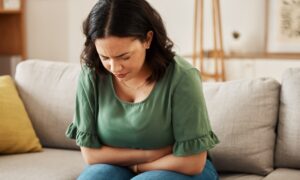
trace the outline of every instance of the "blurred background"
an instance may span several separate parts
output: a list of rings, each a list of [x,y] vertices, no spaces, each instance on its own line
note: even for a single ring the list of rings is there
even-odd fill
[[[78,63],[84,40],[82,32],[82,23],[91,8],[95,4],[96,0],[25,0],[20,2],[19,7],[17,0],[1,0],[0,12],[0,74],[14,74],[16,64],[21,60],[30,59],[35,59]],[[225,56],[225,60],[226,80],[231,80],[247,78],[266,77],[272,77],[280,81],[281,74],[286,68],[300,66],[300,45],[299,37],[296,37],[286,45],[281,41],[277,41],[272,33],[276,31],[276,23],[280,17],[276,20],[278,14],[278,9],[275,5],[283,0],[270,0],[266,4],[267,0],[220,0],[220,13],[222,29],[223,49]],[[195,0],[147,0],[161,14],[167,29],[168,34],[175,44],[174,50],[180,55],[185,57],[191,62],[193,51],[195,7]],[[204,36],[204,50],[209,50],[213,48],[213,35],[212,0],[204,0],[203,14],[204,24],[203,32]],[[8,44],[14,49],[14,46],[18,46],[23,43],[23,46],[9,52],[6,48]],[[295,14],[300,13],[300,7],[298,8],[289,10]],[[11,33],[15,29],[19,29],[15,33],[24,35],[21,37]],[[271,47],[276,43],[284,47]],[[13,10],[14,6],[22,10]],[[12,40],[18,43],[9,43]],[[300,24],[298,27],[300,33]],[[13,19],[9,21],[6,19]]]

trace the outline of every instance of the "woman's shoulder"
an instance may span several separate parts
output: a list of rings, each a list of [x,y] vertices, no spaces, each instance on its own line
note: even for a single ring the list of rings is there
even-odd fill
[[[85,64],[83,64],[82,63],[80,72],[79,76],[82,76],[80,77],[85,76],[92,76],[94,71]]]
[[[88,85],[92,85],[94,86],[100,83],[101,82],[100,80],[99,82],[100,78],[98,74],[94,70],[87,66],[88,65],[83,64],[81,67],[81,69],[79,75],[79,83],[82,83]],[[104,78],[101,79],[102,80]]]
[[[197,68],[193,66],[189,61],[184,58],[180,56],[176,55],[174,58],[173,65],[172,77],[175,78],[172,80],[179,81],[183,78],[186,78],[184,79],[191,77],[199,76],[199,72]]]
[[[174,56],[174,61],[175,65],[178,69],[182,70],[197,69],[189,62],[187,62],[189,61],[181,56],[177,55]]]

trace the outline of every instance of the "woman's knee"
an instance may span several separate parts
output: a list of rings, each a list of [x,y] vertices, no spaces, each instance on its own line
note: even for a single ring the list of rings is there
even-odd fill
[[[93,180],[97,179],[106,180],[127,180],[134,176],[134,174],[128,169],[124,167],[107,164],[96,164],[92,165],[88,165],[83,171],[80,175],[77,180]]]

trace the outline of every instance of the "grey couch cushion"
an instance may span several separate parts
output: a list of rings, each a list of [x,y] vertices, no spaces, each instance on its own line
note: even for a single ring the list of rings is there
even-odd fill
[[[265,177],[261,176],[248,174],[220,174],[220,180],[261,180]]]
[[[275,170],[268,175],[264,180],[299,180],[300,178],[300,170],[298,169],[299,170],[293,169],[289,169],[279,168]]]
[[[204,92],[211,122],[213,128],[220,140],[220,144],[210,151],[211,156],[216,167],[220,171],[238,172],[265,175],[273,170],[273,164],[275,136],[275,126],[277,118],[278,109],[279,89],[280,85],[277,81],[267,78],[261,78],[252,80],[241,80],[222,83],[204,83]]]
[[[0,179],[7,180],[75,180],[76,178],[84,168],[84,162],[82,157],[80,151],[66,150],[61,150],[44,148],[43,152],[12,155],[0,156]]]
[[[43,146],[49,147],[66,148],[78,148],[73,141],[70,140],[65,137],[65,132],[67,127],[72,121],[75,105],[75,95],[78,77],[80,69],[80,65],[78,64],[33,60],[28,60],[18,64],[15,78],[18,90],[31,120],[34,128]]]
[[[278,132],[276,152],[275,162],[278,167],[300,168],[300,152],[299,154],[300,146],[300,68],[290,69],[284,72],[282,80],[281,96],[280,101],[280,110],[278,128]]]

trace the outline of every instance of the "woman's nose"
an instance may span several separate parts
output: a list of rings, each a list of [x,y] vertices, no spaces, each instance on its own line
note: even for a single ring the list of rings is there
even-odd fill
[[[122,69],[122,65],[114,60],[111,60],[111,65],[110,63],[111,68],[110,68],[112,73],[116,73],[121,71]]]

